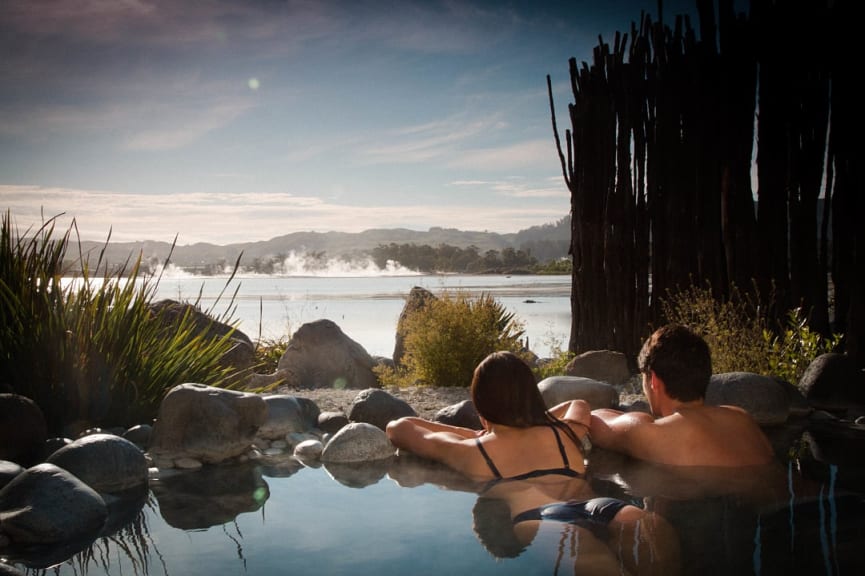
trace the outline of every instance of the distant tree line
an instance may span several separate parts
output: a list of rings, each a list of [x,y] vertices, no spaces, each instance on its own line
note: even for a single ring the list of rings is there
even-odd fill
[[[385,268],[389,261],[398,262],[401,266],[424,273],[449,272],[460,273],[500,272],[534,268],[539,262],[529,251],[508,247],[501,250],[487,250],[482,255],[475,245],[462,248],[446,244],[441,244],[435,247],[427,245],[389,243],[377,246],[373,251],[372,256],[374,263],[380,268]]]

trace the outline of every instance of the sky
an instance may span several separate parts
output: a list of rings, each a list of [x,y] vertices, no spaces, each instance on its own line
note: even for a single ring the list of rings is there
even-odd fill
[[[451,228],[507,233],[560,220],[569,213],[569,195],[563,180],[552,133],[546,78],[550,74],[561,133],[570,96],[567,60],[589,61],[600,36],[612,43],[615,31],[628,31],[644,11],[657,17],[656,0],[491,1],[165,0],[0,0],[0,206],[20,233],[56,215],[57,229],[66,231],[74,220],[80,239],[103,241],[176,240],[178,244],[254,242],[300,231],[358,232],[374,228]],[[693,9],[694,1],[664,2],[664,19]]]

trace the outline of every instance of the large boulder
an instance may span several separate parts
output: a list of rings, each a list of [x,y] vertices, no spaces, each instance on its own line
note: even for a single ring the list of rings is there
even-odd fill
[[[631,373],[626,356],[622,353],[608,350],[596,350],[585,352],[571,359],[565,367],[565,374],[569,376],[576,376],[609,383],[616,386],[626,384],[631,377]]]
[[[565,401],[580,399],[587,401],[593,409],[606,408],[613,408],[618,406],[619,394],[611,384],[587,378],[574,376],[551,376],[538,383],[538,387],[548,408],[551,408]]]
[[[43,457],[44,444],[47,437],[47,428],[44,416],[40,408],[29,398],[15,394],[5,393],[0,395],[0,459],[15,462],[25,467],[38,463]]]
[[[375,362],[362,346],[350,338],[332,321],[324,319],[302,325],[291,338],[278,364],[277,371],[289,387],[313,389],[319,388],[362,389],[378,386],[378,381],[373,369]]]
[[[211,338],[219,338],[230,334],[229,338],[233,345],[222,357],[221,363],[226,366],[242,369],[251,367],[255,361],[255,346],[251,340],[246,334],[227,324],[217,321],[196,307],[188,303],[183,303],[168,299],[164,299],[150,304],[150,311],[167,326],[175,326],[186,315],[190,316],[195,332]]]
[[[786,422],[790,414],[791,398],[784,385],[770,377],[746,372],[732,372],[726,373],[712,374],[704,402],[709,405],[731,405],[739,407],[751,414],[760,425],[778,425]]]
[[[865,374],[857,368],[854,361],[847,354],[827,353],[819,356],[811,362],[799,380],[799,387],[811,405],[818,409],[832,410],[848,408],[852,404],[865,405]]]
[[[353,422],[361,422],[371,424],[384,431],[390,421],[406,416],[417,416],[415,410],[406,402],[382,390],[371,388],[359,393],[354,399],[348,415],[349,420]]]
[[[424,288],[415,286],[410,291],[397,322],[395,344],[392,359],[395,366],[400,366],[405,352],[405,322],[407,317],[411,314],[426,307],[429,302],[435,300],[436,296],[431,292]]]
[[[152,432],[150,444],[150,455],[157,461],[192,459],[207,463],[216,463],[239,456],[249,450],[258,431],[267,418],[267,407],[263,398],[259,395],[223,389],[191,383],[175,386],[163,399]]]
[[[305,432],[317,426],[320,410],[314,402],[308,399],[282,394],[264,395],[264,401],[267,407],[267,418],[258,431],[258,436],[269,440],[282,438],[291,433],[300,432]]]
[[[392,457],[395,453],[395,449],[382,429],[371,424],[360,422],[352,422],[338,431],[327,444],[321,454],[321,461],[328,463],[343,463],[362,462],[380,460]]]
[[[99,493],[115,493],[146,485],[148,480],[148,467],[144,452],[133,443],[119,436],[99,433],[82,437],[59,449],[50,456],[47,461],[70,472]]]
[[[70,543],[94,539],[101,531],[107,517],[107,509],[103,498],[94,490],[71,473],[53,464],[42,463],[21,473],[0,491],[0,556],[5,556],[35,546]]]

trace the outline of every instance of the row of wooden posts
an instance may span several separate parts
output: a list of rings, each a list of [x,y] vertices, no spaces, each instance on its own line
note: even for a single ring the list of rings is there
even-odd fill
[[[823,333],[844,333],[846,350],[864,367],[865,287],[862,280],[863,222],[863,181],[856,177],[857,160],[862,159],[861,102],[857,103],[852,49],[854,19],[850,0],[785,2],[751,0],[748,14],[735,12],[733,0],[697,0],[699,34],[685,17],[677,16],[673,27],[664,23],[661,3],[657,22],[645,14],[628,34],[617,34],[612,47],[602,40],[595,49],[591,65],[570,59],[570,81],[573,100],[568,107],[570,126],[561,138],[556,119],[551,77],[547,78],[553,127],[564,178],[571,194],[573,271],[571,351],[608,348],[634,354],[652,326],[663,322],[661,299],[689,286],[710,286],[717,298],[727,298],[733,288],[754,292],[779,320],[792,308],[800,306],[809,313],[810,327]]]

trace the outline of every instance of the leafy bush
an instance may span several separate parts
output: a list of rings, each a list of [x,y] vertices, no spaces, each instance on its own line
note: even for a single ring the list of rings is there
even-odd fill
[[[769,350],[768,361],[768,371],[772,374],[776,375],[791,383],[797,384],[808,365],[819,355],[833,351],[840,346],[842,336],[837,334],[830,338],[826,338],[810,329],[801,308],[796,308],[788,312],[786,328],[779,336],[768,330],[764,330],[763,337]]]
[[[686,325],[702,336],[708,343],[712,352],[713,371],[717,373],[743,371],[778,377],[796,385],[807,366],[820,354],[834,350],[842,340],[840,334],[828,339],[810,330],[801,307],[789,311],[786,326],[776,331],[770,330],[770,323],[764,311],[754,303],[755,299],[744,295],[734,286],[728,299],[720,300],[714,297],[710,288],[703,289],[693,286],[669,296],[662,303],[662,309],[667,321]]]
[[[551,356],[546,360],[539,362],[537,366],[533,368],[536,378],[539,382],[548,377],[562,375],[566,373],[566,365],[575,357],[574,353],[563,347],[561,339],[550,333],[547,340],[550,350]]]
[[[474,300],[464,293],[459,292],[452,294],[446,292],[422,308],[409,313],[403,323],[405,351],[402,368],[397,371],[387,368],[375,369],[383,385],[398,385],[415,384],[444,387],[469,385],[474,369],[481,360],[494,351],[507,350],[519,353],[522,349],[523,324],[490,295],[483,295]]]
[[[64,426],[74,423],[76,428],[98,426],[126,426],[152,420],[166,390],[185,381],[216,385],[230,376],[231,370],[220,365],[222,357],[231,347],[230,333],[219,337],[205,337],[189,313],[168,326],[163,317],[149,307],[158,283],[137,277],[141,259],[109,276],[92,277],[88,261],[79,249],[81,276],[71,280],[63,278],[63,261],[70,243],[72,228],[57,240],[52,219],[31,235],[13,235],[10,212],[5,213],[0,230],[0,388],[31,398],[42,410],[52,433],[63,433]],[[94,269],[103,265],[101,253]]]

